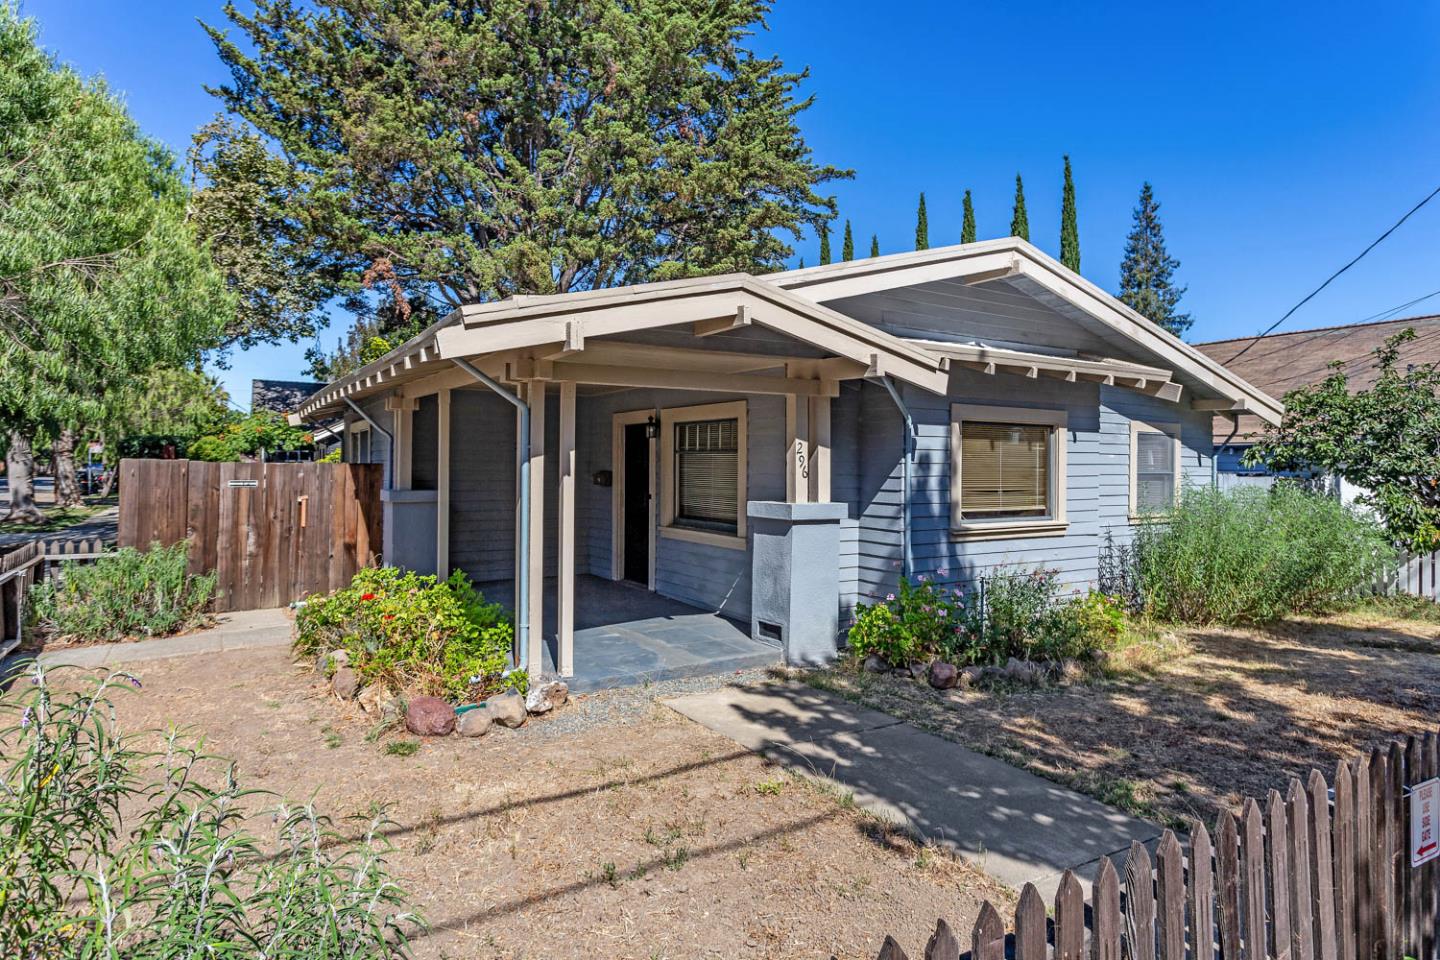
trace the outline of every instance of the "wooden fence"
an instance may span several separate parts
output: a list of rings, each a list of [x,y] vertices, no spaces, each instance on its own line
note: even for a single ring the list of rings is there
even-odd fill
[[[1024,886],[1014,916],[1013,944],[1007,944],[1006,926],[995,907],[986,901],[970,934],[969,956],[977,960],[1183,960],[1435,960],[1440,919],[1440,860],[1411,868],[1408,788],[1440,774],[1435,732],[1339,763],[1332,790],[1321,773],[1313,770],[1305,783],[1292,779],[1285,795],[1273,790],[1265,800],[1247,799],[1239,819],[1226,810],[1220,818],[1214,837],[1198,822],[1185,845],[1166,830],[1153,861],[1143,845],[1133,844],[1121,870],[1104,857],[1088,903],[1073,872],[1064,873],[1049,919],[1045,903],[1033,884]],[[962,953],[960,937],[941,919],[922,956],[928,960],[956,960]],[[901,960],[908,956],[895,940],[887,936],[878,960]]]
[[[49,541],[32,540],[0,556],[0,657],[6,656],[19,646],[22,640],[28,591],[36,583],[53,573],[58,563],[95,560],[104,554],[105,547],[100,537],[86,540]]]
[[[283,606],[310,593],[325,592],[347,585],[360,567],[375,563],[381,546],[381,465],[329,463],[216,463],[180,460],[124,459],[120,465],[119,545],[144,548],[156,542],[166,545],[189,539],[191,572],[217,572],[216,610],[224,611]]]
[[[1437,586],[1437,574],[1440,574],[1440,552],[1433,552],[1429,554],[1414,556],[1403,556],[1386,588],[1391,592],[1409,594],[1440,603],[1440,586]]]

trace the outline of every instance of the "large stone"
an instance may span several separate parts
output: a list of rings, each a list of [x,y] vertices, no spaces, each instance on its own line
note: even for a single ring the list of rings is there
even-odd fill
[[[488,710],[484,708],[477,708],[458,715],[455,730],[458,735],[464,737],[482,737],[490,731],[494,721]]]
[[[354,698],[359,688],[359,677],[355,670],[347,666],[341,666],[336,669],[331,679],[331,689],[333,694],[341,700],[347,701]]]
[[[412,699],[406,704],[405,726],[410,733],[420,736],[444,736],[449,734],[455,729],[456,717],[453,707],[447,702],[439,698],[431,696],[420,696]]]
[[[957,685],[959,678],[959,670],[952,664],[937,660],[930,665],[928,679],[930,685],[936,689],[951,689]]]
[[[977,685],[985,678],[986,672],[986,668],[978,665],[971,665],[963,669],[960,673],[957,685],[962,688],[969,688]]]
[[[332,671],[349,665],[350,660],[347,650],[337,649],[321,653],[317,658],[315,667],[317,671],[328,676]]]
[[[378,716],[389,716],[395,714],[398,710],[397,699],[393,693],[381,683],[375,683],[362,689],[356,699],[361,709],[367,714]]]
[[[525,699],[516,691],[510,690],[490,698],[487,702],[487,709],[494,722],[504,727],[517,728],[523,725],[527,717]]]
[[[1029,661],[1023,661],[1011,656],[1007,662],[1004,669],[1005,678],[1014,682],[1030,685],[1037,685],[1043,680],[1044,672],[1042,667]]]
[[[887,673],[890,669],[890,665],[884,658],[877,654],[871,654],[864,659],[863,668],[866,672],[880,674]]]
[[[907,669],[911,679],[918,681],[924,680],[927,675],[927,665],[919,662],[913,662],[908,665]]]
[[[564,705],[568,699],[568,686],[565,682],[558,680],[552,680],[539,683],[531,687],[525,699],[525,709],[532,714],[542,714]]]

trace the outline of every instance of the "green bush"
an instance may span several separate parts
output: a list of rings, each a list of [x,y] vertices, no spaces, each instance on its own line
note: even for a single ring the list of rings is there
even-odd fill
[[[948,590],[922,574],[913,585],[906,577],[901,577],[897,594],[889,594],[884,601],[869,605],[857,603],[854,624],[849,633],[849,645],[853,654],[861,659],[875,653],[894,665],[901,665],[939,655],[951,648],[958,627],[962,625],[963,604],[957,591]]]
[[[1163,522],[1147,524],[1137,533],[1134,552],[1143,601],[1152,615],[1164,620],[1199,624],[1265,622],[1291,614],[1328,612],[1356,603],[1368,593],[1378,574],[1394,565],[1395,555],[1379,525],[1330,497],[1309,493],[1293,483],[1278,483],[1271,489],[1243,488],[1227,493],[1207,488],[1187,488],[1175,512]]]
[[[32,612],[42,632],[53,637],[89,642],[120,640],[140,636],[162,636],[201,626],[215,591],[215,574],[188,575],[188,542],[181,542],[166,548],[154,543],[147,552],[126,548],[90,563],[65,563],[56,576],[37,584],[31,594]]]
[[[446,581],[386,567],[360,570],[349,587],[326,596],[309,598],[297,613],[295,651],[306,656],[343,648],[365,684],[380,683],[396,692],[409,691],[457,700],[509,687],[525,688],[525,675],[519,672],[506,674],[514,633],[502,605],[485,602],[459,570]]]
[[[260,793],[239,787],[232,768],[221,784],[205,782],[214,760],[170,736],[159,753],[143,754],[116,724],[111,696],[140,682],[119,672],[69,694],[55,691],[42,666],[34,665],[0,701],[0,956],[22,958],[108,958],[251,957],[400,958],[408,955],[407,931],[422,924],[405,909],[405,896],[387,875],[381,819],[362,819],[357,842],[340,835],[311,805],[277,805],[272,818],[250,817]],[[257,836],[247,824],[273,823],[273,836]]]

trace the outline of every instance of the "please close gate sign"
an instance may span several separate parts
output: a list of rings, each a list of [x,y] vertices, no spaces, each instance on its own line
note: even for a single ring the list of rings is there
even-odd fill
[[[1436,833],[1440,825],[1436,823],[1440,816],[1440,777],[1412,786],[1410,793],[1410,824],[1411,830],[1410,857],[1412,867],[1418,867],[1440,856],[1440,834]]]

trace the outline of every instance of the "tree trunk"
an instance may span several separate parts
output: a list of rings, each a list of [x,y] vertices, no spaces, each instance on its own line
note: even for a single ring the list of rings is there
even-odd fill
[[[75,458],[76,442],[76,432],[68,427],[61,430],[52,447],[52,460],[54,468],[55,496],[56,505],[60,507],[70,507],[82,505],[82,499]]]
[[[36,505],[34,490],[34,453],[29,438],[17,431],[11,431],[9,438],[9,449],[6,456],[6,469],[10,500],[8,512],[0,518],[0,522],[17,522],[42,523],[46,518]]]

